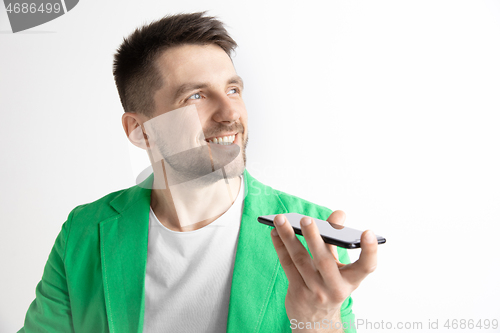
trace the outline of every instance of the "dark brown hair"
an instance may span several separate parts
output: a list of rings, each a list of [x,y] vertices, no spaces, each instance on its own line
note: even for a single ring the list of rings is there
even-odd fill
[[[213,17],[204,16],[206,12],[198,12],[186,14],[168,15],[156,21],[137,29],[124,40],[114,55],[113,74],[123,108],[125,112],[139,112],[151,118],[154,111],[154,92],[162,87],[163,81],[160,73],[156,65],[156,61],[163,52],[171,47],[189,44],[199,45],[214,44],[220,46],[231,58],[231,53],[237,46],[236,42],[230,37],[222,22]]]

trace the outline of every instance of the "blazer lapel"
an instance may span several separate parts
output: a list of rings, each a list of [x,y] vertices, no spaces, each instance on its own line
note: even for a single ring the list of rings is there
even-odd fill
[[[144,317],[145,291],[145,281],[148,243],[149,217],[149,211],[151,190],[149,188],[153,178],[153,174],[140,185],[126,190],[114,199],[111,204],[118,214],[101,222],[99,226],[101,260],[107,316],[110,332],[138,332],[142,329]]]
[[[271,295],[280,264],[270,237],[272,227],[264,225],[258,222],[257,217],[261,215],[279,214],[288,212],[273,189],[258,182],[245,170],[244,174],[245,186],[245,197],[233,274],[231,289],[227,328],[227,332],[239,332],[244,328],[245,332],[257,332],[261,326],[265,311]]]

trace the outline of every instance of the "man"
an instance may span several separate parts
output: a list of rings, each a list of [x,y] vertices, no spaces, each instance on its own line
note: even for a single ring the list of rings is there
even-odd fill
[[[125,112],[122,119],[124,129],[130,141],[148,152],[154,172],[138,186],[112,193],[92,203],[77,207],[71,212],[54,245],[21,332],[45,331],[50,332],[340,332],[354,332],[351,293],[376,266],[377,243],[372,232],[364,231],[360,259],[351,265],[346,251],[323,243],[314,222],[307,218],[301,220],[304,237],[295,235],[282,213],[295,212],[343,225],[345,215],[262,185],[245,170],[248,135],[247,113],[242,99],[243,81],[236,73],[230,55],[236,44],[219,21],[202,13],[169,16],[138,29],[123,42],[115,55],[114,76]],[[257,216],[277,214],[274,228],[257,223]]]

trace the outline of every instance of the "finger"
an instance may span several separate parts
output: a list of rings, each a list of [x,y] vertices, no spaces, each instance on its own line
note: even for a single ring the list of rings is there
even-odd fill
[[[313,261],[314,265],[324,280],[329,281],[337,281],[341,276],[335,258],[330,250],[326,245],[320,234],[314,219],[308,217],[304,217],[300,220],[302,233],[305,238],[314,260]]]
[[[374,271],[377,265],[377,255],[378,243],[375,235],[371,230],[366,230],[361,237],[361,246],[362,250],[360,256],[358,260],[352,264],[346,265],[342,271],[342,275],[345,277],[348,282],[356,286],[358,286],[361,282],[367,276]]]
[[[275,227],[281,240],[284,244],[294,264],[301,276],[307,286],[317,277],[316,269],[308,252],[296,236],[294,230],[286,218],[283,214],[278,214],[274,220]]]
[[[275,249],[277,253],[280,263],[286,275],[290,285],[297,286],[301,286],[306,287],[303,279],[292,260],[284,244],[278,234],[276,229],[272,229],[271,234],[272,241]]]
[[[328,222],[333,223],[339,225],[344,225],[344,223],[346,219],[346,213],[341,210],[337,210],[333,212],[330,215],[327,219]]]
[[[343,226],[345,222],[346,218],[346,213],[341,210],[337,210],[333,212],[332,212],[328,218],[327,219],[327,220],[330,224],[341,225]],[[338,251],[336,246],[329,244],[328,243],[328,247],[338,263],[340,264]]]
[[[339,259],[339,256],[337,248],[338,247],[331,244],[325,244],[328,249],[335,259],[338,264],[342,264],[341,263]]]
[[[347,264],[344,264],[338,261],[337,262],[337,267],[340,269],[344,267],[345,266],[347,266]]]

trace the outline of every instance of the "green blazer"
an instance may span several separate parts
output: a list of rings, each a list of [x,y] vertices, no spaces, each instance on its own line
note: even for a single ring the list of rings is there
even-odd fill
[[[87,333],[109,332],[124,333],[135,332],[142,333],[145,307],[145,281],[148,241],[149,213],[151,190],[147,189],[154,179],[152,174],[143,184],[112,193],[94,202],[76,207],[69,215],[56,240],[45,267],[42,278],[36,288],[36,297],[27,311],[24,326],[19,332],[78,332]],[[245,170],[244,174],[245,188],[245,197],[232,281],[227,326],[227,332],[290,332],[291,328],[285,309],[285,296],[287,292],[288,281],[280,264],[270,237],[271,227],[257,222],[257,216],[293,212],[324,219],[330,215],[331,210],[296,197],[273,189],[257,181]],[[350,296],[344,303],[341,310],[342,321],[355,322],[351,309],[352,301]],[[350,263],[345,249],[339,248],[340,262]],[[306,245],[302,236],[298,236],[302,243]]]

